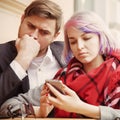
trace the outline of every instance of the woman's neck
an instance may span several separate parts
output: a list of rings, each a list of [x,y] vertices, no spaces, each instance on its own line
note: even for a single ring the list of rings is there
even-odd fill
[[[103,57],[101,56],[103,55],[98,55],[94,60],[90,62],[83,65],[85,72],[87,73],[92,70],[100,66],[104,61]]]

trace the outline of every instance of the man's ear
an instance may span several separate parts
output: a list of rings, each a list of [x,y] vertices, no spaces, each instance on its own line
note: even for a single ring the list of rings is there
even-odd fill
[[[57,37],[60,33],[60,31],[56,33],[55,34],[54,38],[56,39]]]
[[[25,17],[24,13],[21,17],[21,23],[24,19]]]

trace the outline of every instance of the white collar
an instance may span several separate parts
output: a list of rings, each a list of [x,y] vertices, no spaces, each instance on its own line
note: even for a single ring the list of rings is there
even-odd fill
[[[40,64],[44,61],[45,62],[53,62],[53,56],[52,52],[50,48],[50,46],[49,46],[47,51],[46,55],[45,55],[38,57],[37,57],[34,59],[33,60],[31,64],[34,64],[36,66],[37,65],[38,66]]]
[[[48,59],[49,60],[52,62],[53,61],[53,57],[52,50],[51,52],[50,46],[49,46],[46,54],[44,58],[44,59]]]

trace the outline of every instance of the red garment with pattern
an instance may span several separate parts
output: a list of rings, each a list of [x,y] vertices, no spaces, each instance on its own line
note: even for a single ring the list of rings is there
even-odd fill
[[[58,79],[62,80],[64,84],[65,84],[76,92],[80,99],[88,103],[95,105],[103,105],[110,106],[114,108],[119,108],[120,110],[120,66],[119,61],[120,63],[120,58],[117,53],[115,53],[111,56],[106,58],[106,60],[97,68],[87,73],[84,72],[82,66],[82,64],[74,58],[71,60],[67,67],[67,68],[62,69],[56,74],[55,78]],[[74,113],[72,113],[66,112],[57,108],[55,108],[54,111],[54,117],[79,117],[81,116]]]

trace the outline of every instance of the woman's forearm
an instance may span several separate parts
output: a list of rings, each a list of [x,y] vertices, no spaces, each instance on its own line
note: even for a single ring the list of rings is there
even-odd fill
[[[100,118],[100,110],[98,106],[95,106],[84,102],[78,106],[81,106],[77,108],[79,109],[77,110],[78,114],[80,114],[93,118],[98,118],[96,119]]]

